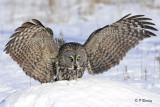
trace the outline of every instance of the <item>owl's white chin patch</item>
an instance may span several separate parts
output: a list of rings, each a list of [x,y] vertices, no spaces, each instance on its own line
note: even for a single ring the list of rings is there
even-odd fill
[[[70,70],[76,71],[81,69],[79,66],[76,70],[73,68],[67,68]]]
[[[73,68],[68,68],[69,70],[73,70]]]

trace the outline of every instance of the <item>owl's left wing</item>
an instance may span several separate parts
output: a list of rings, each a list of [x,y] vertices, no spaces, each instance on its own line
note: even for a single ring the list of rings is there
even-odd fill
[[[102,28],[98,29],[93,32],[85,43],[84,46],[85,47],[87,51],[88,65],[88,70],[90,74],[95,74],[102,73],[113,67],[119,63],[129,50],[139,43],[139,41],[149,37],[152,36],[156,36],[155,34],[150,31],[156,31],[158,30],[151,25],[155,25],[155,24],[148,21],[152,19],[144,17],[144,15],[140,15],[130,16],[130,14],[128,14],[116,22],[110,25],[108,25]]]

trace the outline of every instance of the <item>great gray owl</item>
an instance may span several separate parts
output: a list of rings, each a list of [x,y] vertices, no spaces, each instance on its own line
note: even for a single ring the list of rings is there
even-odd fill
[[[45,27],[41,22],[35,19],[32,20],[34,23],[29,22],[23,23],[21,27],[17,28],[15,33],[11,36],[12,39],[7,43],[4,51],[12,57],[20,66],[26,74],[42,83],[50,82],[57,80],[70,80],[80,78],[83,76],[85,68],[87,68],[90,74],[95,74],[102,73],[113,67],[119,63],[128,51],[145,38],[152,36],[156,36],[151,30],[157,31],[158,30],[152,26],[156,24],[150,22],[151,19],[143,16],[145,15],[137,15],[131,16],[128,14],[116,22],[112,24],[96,30],[92,33],[84,44],[75,43],[73,42],[67,43],[62,39],[53,39],[53,31],[49,28]]]

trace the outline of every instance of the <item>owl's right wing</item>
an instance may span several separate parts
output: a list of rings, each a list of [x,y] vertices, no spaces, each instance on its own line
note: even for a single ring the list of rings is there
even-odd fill
[[[23,23],[21,27],[20,27],[15,30],[16,32],[10,37],[12,38],[6,45],[6,47],[4,51],[12,57],[20,66],[26,74],[42,83],[50,82],[52,79],[54,75],[53,63],[56,61],[57,54],[58,52],[58,48],[53,37],[53,31],[49,28],[44,27],[41,22],[35,19],[31,19],[34,23],[29,22]]]

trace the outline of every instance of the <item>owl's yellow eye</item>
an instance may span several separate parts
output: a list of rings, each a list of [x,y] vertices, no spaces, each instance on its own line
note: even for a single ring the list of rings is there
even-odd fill
[[[71,57],[68,58],[70,59],[68,60],[73,61],[73,58]]]
[[[78,55],[77,60],[80,60],[80,56],[79,57]]]

